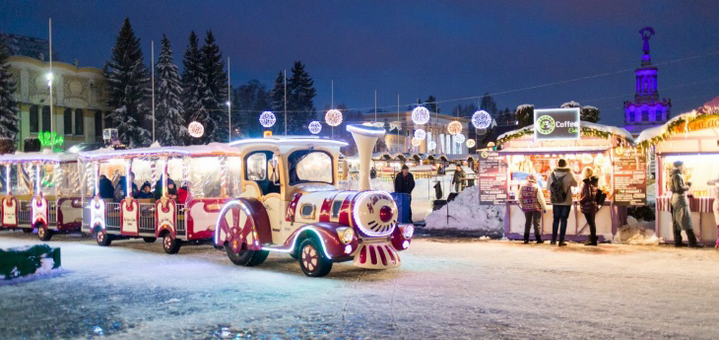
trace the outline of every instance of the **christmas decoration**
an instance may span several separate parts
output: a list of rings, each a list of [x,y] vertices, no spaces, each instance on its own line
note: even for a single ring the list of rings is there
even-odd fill
[[[431,150],[437,149],[436,148],[437,145],[435,141],[430,141],[428,144],[428,149]]]
[[[465,141],[465,136],[462,134],[458,134],[453,136],[455,143],[460,144],[464,143]]]
[[[273,112],[269,111],[265,111],[260,115],[259,120],[260,123],[263,127],[268,128],[272,127],[275,123],[276,122],[276,118]]]
[[[468,148],[472,148],[476,146],[476,143],[474,139],[468,139],[466,142],[467,149]]]
[[[343,117],[341,111],[334,109],[330,109],[332,110],[328,110],[325,116],[325,122],[329,125],[333,127],[337,126],[341,124],[343,120]]]
[[[422,142],[423,141],[417,138],[415,136],[411,141],[412,146],[417,147],[419,147],[421,144]]]
[[[424,140],[426,137],[426,133],[424,129],[416,129],[414,133],[414,137],[420,140]]]
[[[479,110],[474,113],[471,119],[472,123],[476,129],[485,129],[487,128],[491,125],[492,119],[490,115],[487,111],[481,110]]]
[[[462,124],[458,121],[453,121],[449,123],[447,127],[447,132],[451,135],[456,135],[462,132]]]
[[[309,131],[313,134],[317,134],[321,132],[322,127],[320,122],[316,121],[312,121],[308,126]]]
[[[429,110],[422,106],[417,106],[419,107],[414,108],[411,115],[411,118],[414,123],[418,125],[423,125],[429,122],[430,117],[430,113]]]
[[[188,126],[188,131],[190,135],[191,136],[195,138],[199,138],[203,136],[204,134],[204,126],[200,123],[196,121],[192,121]]]

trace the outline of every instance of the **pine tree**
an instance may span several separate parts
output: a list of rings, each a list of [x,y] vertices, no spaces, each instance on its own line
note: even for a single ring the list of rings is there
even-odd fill
[[[262,137],[263,128],[260,124],[258,118],[260,112],[267,110],[270,106],[270,96],[265,86],[258,79],[253,79],[233,90],[233,106],[233,126],[237,126],[239,131],[239,136],[246,137]]]
[[[124,22],[117,36],[116,44],[113,48],[111,59],[107,61],[103,69],[104,74],[108,81],[108,90],[109,94],[108,105],[115,108],[106,118],[107,125],[118,129],[120,140],[132,147],[150,145],[151,134],[147,127],[151,122],[151,116],[148,101],[150,92],[148,87],[149,83],[148,71],[143,62],[143,56],[140,47],[140,40],[136,36],[130,24],[129,18],[125,18]]]
[[[205,86],[202,92],[202,103],[204,107],[209,113],[209,118],[208,123],[205,127],[206,141],[221,142],[226,142],[228,135],[227,108],[225,104],[227,100],[227,75],[224,70],[224,65],[221,51],[217,45],[212,31],[208,31],[201,52],[201,64],[203,68],[203,78]]]
[[[170,40],[163,34],[158,62],[156,66],[157,70],[156,87],[156,133],[157,139],[161,145],[165,146],[184,145],[188,137],[187,126],[185,125],[183,104],[179,97],[182,95],[182,88],[177,66],[174,64],[172,54]]]
[[[515,111],[515,115],[518,122],[518,128],[520,128],[531,125],[533,124],[534,116],[534,105],[530,104],[522,104],[517,107]]]
[[[484,110],[493,115],[497,114],[497,106],[495,101],[492,96],[488,93],[485,93],[482,98],[480,106],[480,109]]]
[[[313,86],[314,81],[305,70],[305,65],[298,61],[293,65],[291,78],[288,81],[288,123],[287,121],[288,130],[293,134],[304,134],[309,123],[315,116],[315,110],[313,100],[316,95],[316,91]]]
[[[185,121],[188,123],[195,121],[205,125],[209,122],[209,114],[203,105],[201,95],[205,89],[203,74],[203,68],[201,64],[201,54],[197,36],[193,30],[189,37],[189,44],[186,49],[183,60],[184,70],[182,76],[183,97],[182,95],[185,117]],[[190,143],[197,144],[201,144],[205,138],[191,138]]]
[[[14,141],[19,131],[18,126],[18,117],[17,113],[18,109],[17,103],[13,96],[16,89],[16,85],[12,78],[9,71],[8,54],[8,49],[3,37],[0,35],[0,139],[6,139]]]
[[[284,134],[284,111],[285,89],[285,79],[284,74],[282,70],[280,70],[276,79],[275,80],[274,85],[270,93],[270,108],[275,114],[278,118],[276,123],[273,129],[276,134]]]

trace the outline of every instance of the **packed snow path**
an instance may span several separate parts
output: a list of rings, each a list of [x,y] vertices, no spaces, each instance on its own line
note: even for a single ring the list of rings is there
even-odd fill
[[[408,251],[402,253],[403,266],[399,270],[367,271],[337,263],[328,277],[320,279],[306,278],[295,261],[286,256],[273,255],[259,268],[234,267],[223,253],[208,246],[183,247],[179,255],[164,255],[160,243],[146,244],[141,241],[118,241],[108,248],[100,248],[93,240],[61,235],[48,244],[62,248],[62,275],[0,286],[0,339],[29,338],[73,338],[104,337],[138,339],[246,337],[259,338],[500,338],[505,339],[548,338],[682,338],[707,339],[716,338],[719,321],[719,253],[711,249],[695,250],[664,247],[604,245],[594,249],[575,244],[565,248],[501,241],[443,240],[416,239]],[[0,234],[0,248],[39,243],[33,235],[5,231]]]

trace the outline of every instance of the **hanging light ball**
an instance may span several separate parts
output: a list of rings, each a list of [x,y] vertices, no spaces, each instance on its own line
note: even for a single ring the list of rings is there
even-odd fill
[[[435,141],[430,141],[428,145],[428,149],[431,150],[432,150],[436,149],[437,145]]]
[[[456,135],[462,132],[462,124],[458,121],[453,121],[449,123],[447,127],[447,132],[451,135]]]
[[[460,144],[464,143],[465,141],[465,136],[462,134],[458,134],[453,136],[455,143]]]
[[[342,112],[336,109],[330,109],[332,110],[328,110],[325,116],[325,120],[327,124],[333,127],[335,127],[341,124],[343,120]]]
[[[484,129],[488,128],[491,124],[492,120],[491,116],[487,111],[483,110],[479,110],[474,113],[471,119],[472,123],[476,129]]]
[[[423,125],[429,122],[430,118],[430,113],[428,109],[422,106],[418,106],[412,110],[411,118],[414,123],[418,125]]]
[[[192,121],[188,126],[188,131],[191,137],[198,138],[203,136],[204,134],[204,126],[200,123],[196,121]]]
[[[309,131],[313,134],[317,134],[321,132],[322,127],[320,122],[316,121],[312,121],[308,126]]]
[[[423,141],[417,138],[415,136],[411,141],[412,146],[417,147],[419,147],[421,144],[422,142]]]
[[[259,118],[259,121],[262,126],[266,128],[272,127],[275,123],[276,122],[276,118],[274,113],[270,111],[263,111]]]
[[[476,146],[476,143],[474,139],[468,139],[466,142],[467,149],[468,148],[472,148]]]
[[[420,140],[424,140],[426,137],[426,132],[425,130],[420,128],[414,131],[414,137]]]

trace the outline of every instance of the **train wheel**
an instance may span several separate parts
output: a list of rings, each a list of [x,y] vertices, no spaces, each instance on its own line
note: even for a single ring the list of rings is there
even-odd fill
[[[52,237],[52,231],[48,230],[47,226],[43,225],[39,225],[37,229],[38,229],[37,235],[40,240],[43,241],[49,241]]]
[[[163,240],[163,247],[164,251],[168,254],[175,254],[179,252],[181,245],[181,241],[177,239],[172,237],[172,236],[169,232],[164,235]]]
[[[322,277],[327,275],[331,271],[333,263],[330,259],[327,259],[318,243],[314,239],[308,238],[300,244],[300,256],[299,260],[300,266],[305,275],[311,277]]]
[[[153,243],[155,242],[157,238],[155,237],[143,237],[143,241],[147,243]]]
[[[98,229],[95,234],[95,237],[98,245],[103,246],[110,246],[112,239],[111,235],[108,235],[104,229]]]
[[[269,254],[269,251],[247,250],[245,245],[243,244],[238,254],[232,250],[232,247],[228,245],[224,246],[229,259],[236,265],[247,266],[256,266],[261,264],[265,261]]]

